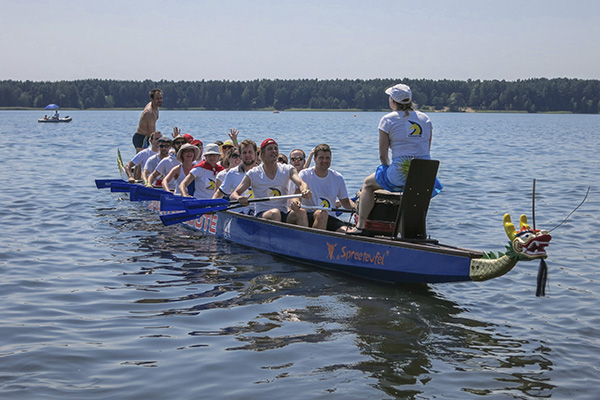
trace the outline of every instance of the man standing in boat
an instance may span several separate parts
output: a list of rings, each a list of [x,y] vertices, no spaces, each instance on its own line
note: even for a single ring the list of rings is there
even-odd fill
[[[320,144],[311,151],[311,159],[314,154],[315,166],[311,168],[303,169],[299,174],[300,178],[309,185],[312,195],[312,199],[302,202],[306,205],[328,208],[332,208],[336,206],[336,199],[339,199],[340,204],[346,209],[353,209],[355,205],[349,198],[343,176],[337,172],[330,169],[332,152],[330,147],[326,144]],[[317,210],[312,213],[308,213],[313,228],[334,231],[343,232],[347,229],[346,224],[337,218],[333,212],[326,210]],[[298,203],[300,199],[292,199],[292,202]]]
[[[152,132],[156,131],[156,122],[159,117],[159,107],[162,106],[163,96],[161,89],[154,89],[150,91],[150,97],[151,101],[146,105],[141,115],[136,132],[133,136],[132,140],[133,144],[136,149],[136,152],[140,152],[148,143],[148,139]]]
[[[269,138],[263,141],[260,148],[262,164],[249,170],[238,187],[231,195],[231,200],[238,200],[241,205],[245,206],[249,205],[248,198],[242,194],[251,187],[256,198],[283,196],[288,194],[289,180],[293,181],[300,191],[304,199],[311,199],[311,192],[307,184],[300,178],[296,169],[290,164],[278,163],[279,148],[275,140]],[[296,206],[288,214],[287,199],[256,203],[256,216],[274,221],[287,222],[288,215],[294,215],[293,219],[297,225],[308,226],[307,212]]]

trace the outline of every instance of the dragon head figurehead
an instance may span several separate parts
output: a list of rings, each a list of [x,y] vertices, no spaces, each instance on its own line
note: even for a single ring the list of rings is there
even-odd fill
[[[547,256],[545,249],[549,244],[551,237],[547,231],[543,230],[532,229],[527,223],[527,217],[522,214],[519,220],[520,226],[520,230],[517,232],[508,213],[504,215],[503,221],[506,233],[511,242],[508,255],[510,255],[510,250],[514,251],[516,257],[521,260],[545,259]]]

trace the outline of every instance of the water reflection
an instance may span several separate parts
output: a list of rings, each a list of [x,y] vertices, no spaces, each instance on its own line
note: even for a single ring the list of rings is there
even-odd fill
[[[179,349],[208,347],[209,338],[220,337],[229,339],[220,351],[272,353],[274,360],[254,367],[277,374],[269,379],[258,379],[256,383],[267,384],[280,379],[291,379],[307,373],[325,381],[344,371],[355,371],[374,380],[373,387],[391,398],[416,398],[424,393],[444,396],[451,387],[462,394],[549,397],[554,387],[545,373],[552,370],[551,350],[542,343],[516,339],[504,334],[509,329],[468,318],[468,310],[445,298],[427,286],[389,286],[370,283],[293,264],[265,254],[182,228],[173,231],[144,221],[155,216],[138,214],[128,218],[120,218],[111,225],[134,242],[139,251],[126,263],[144,263],[137,271],[122,272],[123,276],[140,274],[152,277],[152,282],[126,283],[139,293],[134,303],[152,305],[148,310],[130,312],[132,318],[164,318],[175,315],[200,316],[207,311],[216,316],[217,322],[205,324],[202,329],[189,330],[187,334],[202,341]],[[318,346],[334,345],[351,337],[352,356],[322,357],[310,370],[302,372],[303,352]],[[277,355],[282,349],[297,348],[293,361],[282,362]],[[233,324],[223,315],[243,309]],[[146,233],[130,236],[134,232],[144,229]]]

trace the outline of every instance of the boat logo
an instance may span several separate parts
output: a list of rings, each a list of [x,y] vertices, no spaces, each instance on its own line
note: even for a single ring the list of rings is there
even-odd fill
[[[337,243],[333,244],[326,242],[328,252],[328,256],[330,260],[338,259],[342,259],[346,261],[357,261],[363,263],[377,265],[385,265],[385,258],[389,255],[389,251],[382,253],[378,252],[374,253],[371,252],[358,250],[358,251],[349,249],[347,246],[343,246],[337,253],[337,256],[335,251]]]
[[[418,122],[408,120],[410,121],[407,121],[411,124],[409,128],[409,132],[408,136],[411,137],[421,137],[423,132],[421,127],[418,123]]]
[[[333,260],[334,258],[334,252],[335,248],[337,245],[337,243],[334,244],[326,243],[328,247],[329,259]]]
[[[225,238],[229,239],[231,236],[230,231],[231,233],[231,223],[232,219],[230,218],[228,218],[224,225],[223,232],[224,239]]]
[[[272,197],[281,196],[281,191],[279,189],[275,188],[269,188],[270,191],[269,196]]]

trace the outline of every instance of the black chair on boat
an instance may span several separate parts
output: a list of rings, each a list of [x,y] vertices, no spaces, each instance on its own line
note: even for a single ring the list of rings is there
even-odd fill
[[[411,162],[400,204],[392,237],[395,238],[400,234],[400,239],[410,241],[435,241],[427,239],[426,226],[426,218],[434,187],[439,164],[438,160],[413,159]]]

